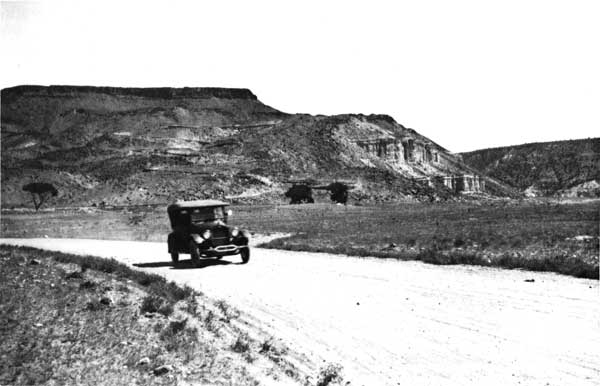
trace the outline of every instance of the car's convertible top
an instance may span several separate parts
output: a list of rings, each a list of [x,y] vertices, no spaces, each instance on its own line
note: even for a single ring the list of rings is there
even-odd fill
[[[216,200],[195,200],[193,201],[179,201],[175,203],[168,206],[167,211],[169,212],[179,210],[179,209],[190,208],[210,207],[217,206],[228,206],[231,204]]]

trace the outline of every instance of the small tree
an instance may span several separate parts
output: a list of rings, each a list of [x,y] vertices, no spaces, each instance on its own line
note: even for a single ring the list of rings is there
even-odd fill
[[[40,182],[35,182],[24,185],[22,189],[30,193],[32,198],[36,211],[51,197],[57,196],[58,192],[56,188],[52,184],[48,183]]]
[[[285,194],[285,196],[291,199],[291,204],[308,203],[314,203],[314,198],[313,200],[312,194],[311,187],[305,184],[294,184]]]
[[[330,192],[330,197],[332,201],[336,203],[340,203],[346,205],[348,200],[348,192],[349,188],[345,183],[335,182],[328,185],[328,189]]]

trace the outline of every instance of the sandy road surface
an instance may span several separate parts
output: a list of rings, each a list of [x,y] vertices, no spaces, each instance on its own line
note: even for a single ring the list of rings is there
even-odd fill
[[[343,364],[345,378],[358,385],[600,385],[600,294],[598,281],[580,279],[552,274],[502,270],[463,266],[434,266],[421,263],[352,258],[334,255],[255,249],[248,265],[230,264],[214,265],[199,269],[175,269],[168,264],[169,260],[165,243],[56,239],[0,239],[0,243],[20,244],[73,253],[83,253],[116,258],[128,264],[146,264],[145,270],[163,275],[172,280],[190,285],[213,297],[224,299],[245,312],[294,348],[304,352],[318,364],[323,360]],[[223,259],[235,263],[240,261],[238,255]]]

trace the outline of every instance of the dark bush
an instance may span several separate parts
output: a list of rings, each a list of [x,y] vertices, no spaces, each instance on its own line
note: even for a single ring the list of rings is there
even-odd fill
[[[333,383],[340,383],[343,379],[342,370],[342,366],[338,364],[330,364],[323,368],[322,368],[319,374],[319,377],[316,384],[318,386],[327,386]]]
[[[453,242],[454,247],[458,248],[464,246],[466,244],[464,240],[460,238],[455,238],[454,243]]]
[[[248,352],[250,348],[250,344],[248,335],[244,333],[243,333],[239,335],[234,343],[231,347],[231,349],[235,352],[240,353],[244,353]]]
[[[143,313],[159,313],[165,316],[171,315],[174,311],[173,304],[167,301],[163,298],[158,296],[153,295],[149,295],[144,298],[141,305],[140,310]]]

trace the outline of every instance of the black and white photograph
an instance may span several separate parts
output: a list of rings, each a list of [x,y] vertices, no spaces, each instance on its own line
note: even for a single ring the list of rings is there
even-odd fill
[[[116,385],[481,386],[600,386],[600,4],[597,0],[247,1],[133,1],[0,0],[0,386]]]

